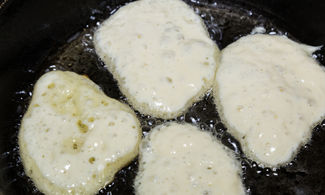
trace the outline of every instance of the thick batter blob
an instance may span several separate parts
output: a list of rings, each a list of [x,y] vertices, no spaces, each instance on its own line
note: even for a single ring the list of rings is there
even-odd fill
[[[54,71],[45,74],[38,80],[34,88],[33,97],[27,112],[22,121],[19,136],[20,153],[22,158],[26,174],[30,177],[39,189],[46,194],[94,194],[112,180],[116,172],[134,158],[138,153],[138,147],[141,137],[141,130],[137,119],[133,111],[127,106],[106,96],[96,85],[87,78],[71,72]]]
[[[198,127],[187,124],[168,123],[170,124],[155,127],[144,140],[140,149],[140,154],[139,171],[135,181],[135,186],[136,194],[143,195],[157,195],[155,194],[182,195],[186,194],[189,195],[208,195],[229,194],[233,195],[240,194],[244,194],[244,188],[241,181],[240,172],[240,165],[235,159],[233,154],[229,151],[213,137],[210,133],[201,131]]]
[[[171,118],[175,117],[185,110],[207,90],[212,85],[217,65],[219,51],[215,43],[211,40],[202,20],[190,7],[180,0],[141,0],[129,4],[121,8],[112,16],[102,24],[95,34],[94,40],[96,52],[105,63],[107,68],[111,71],[118,82],[121,90],[126,96],[131,104],[138,110],[143,113],[163,118]]]
[[[250,35],[240,39],[223,50],[220,67],[216,75],[216,83],[215,94],[217,106],[222,116],[230,131],[241,143],[245,153],[254,160],[265,165],[272,166],[277,166],[288,162],[295,154],[301,145],[310,139],[312,127],[324,116],[325,110],[325,73],[323,69],[312,57],[312,53],[319,48],[296,43],[283,36],[261,35]]]

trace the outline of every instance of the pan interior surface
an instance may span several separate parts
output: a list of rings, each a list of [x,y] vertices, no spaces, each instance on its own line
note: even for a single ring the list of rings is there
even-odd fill
[[[22,70],[14,69],[11,73],[0,77],[2,82],[14,82],[10,85],[15,87],[15,91],[10,96],[11,103],[15,105],[13,110],[8,110],[11,120],[1,122],[1,130],[0,139],[2,147],[0,157],[0,193],[9,194],[41,194],[34,186],[31,180],[25,175],[19,155],[19,150],[17,142],[17,137],[21,119],[27,108],[32,95],[33,85],[40,76],[46,72],[54,70],[67,70],[86,75],[103,89],[108,96],[127,103],[127,99],[120,92],[116,82],[95,53],[93,42],[93,33],[103,20],[113,13],[126,2],[117,3],[108,4],[104,9],[94,9],[90,18],[91,23],[86,25],[83,29],[72,36],[62,45],[54,49],[45,57],[38,62]],[[152,128],[165,122],[173,121],[186,122],[199,126],[203,130],[210,131],[228,147],[234,150],[242,164],[243,176],[243,181],[249,194],[325,194],[325,146],[321,140],[325,140],[325,122],[320,122],[314,129],[311,141],[301,148],[296,158],[286,166],[278,169],[264,168],[246,158],[242,152],[239,144],[227,131],[220,119],[213,103],[212,93],[208,92],[202,100],[196,103],[184,114],[174,119],[166,120],[155,118],[137,113],[145,136]],[[185,1],[203,18],[211,37],[218,45],[221,50],[234,41],[245,35],[250,34],[255,27],[265,27],[265,33],[286,35],[292,39],[297,40],[294,35],[287,32],[283,24],[277,22],[268,15],[256,10],[242,7],[238,4],[204,1]],[[134,194],[133,183],[138,167],[137,158],[115,175],[115,180],[97,194]],[[324,48],[313,55],[324,65]]]

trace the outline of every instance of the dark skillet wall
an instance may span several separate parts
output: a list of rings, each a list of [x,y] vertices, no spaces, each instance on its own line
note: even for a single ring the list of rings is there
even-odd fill
[[[248,4],[261,9],[266,12],[278,17],[277,18],[282,21],[281,22],[286,24],[285,28],[299,40],[307,44],[314,45],[318,45],[325,44],[325,0],[234,0],[237,2],[245,2]],[[231,0],[227,1],[231,3]]]
[[[10,0],[0,13],[0,68],[5,68],[4,66],[9,65],[9,66],[26,64],[26,62],[38,60],[38,58],[48,51],[53,45],[61,43],[74,33],[82,28],[87,22],[92,9],[100,6],[100,0],[45,0]]]

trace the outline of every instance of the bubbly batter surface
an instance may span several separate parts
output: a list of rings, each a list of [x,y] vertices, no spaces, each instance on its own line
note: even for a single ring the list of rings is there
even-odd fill
[[[175,117],[185,110],[207,90],[212,84],[216,72],[219,51],[215,43],[211,40],[202,20],[190,7],[180,0],[141,0],[129,4],[121,8],[112,16],[107,20],[103,22],[99,29],[95,33],[94,40],[96,52],[105,63],[107,68],[111,71],[118,82],[121,90],[126,96],[131,104],[138,110],[143,113],[163,118],[171,118]]]
[[[187,124],[168,123],[170,124],[155,127],[150,133],[143,142],[140,151],[140,156],[139,171],[135,183],[136,194],[143,195],[154,195],[158,194],[181,195],[187,194],[200,195],[208,195],[231,194],[233,195],[244,194],[244,190],[240,176],[240,164],[235,160],[234,155],[207,132],[203,132],[197,127]]]
[[[215,94],[217,106],[222,116],[230,131],[241,143],[244,150],[249,157],[258,162],[270,166],[277,166],[288,162],[294,155],[302,144],[309,140],[311,136],[311,130],[314,124],[323,118],[325,111],[325,73],[323,69],[312,57],[312,53],[319,48],[299,44],[290,40],[285,36],[257,34],[259,35],[249,35],[240,39],[227,47],[223,50],[219,69],[216,75],[216,83]]]
[[[116,172],[137,155],[138,151],[138,147],[141,137],[141,131],[138,120],[132,110],[127,106],[106,96],[96,85],[87,78],[71,72],[54,71],[45,74],[38,80],[34,88],[33,97],[27,112],[24,116],[19,134],[19,141],[20,151],[26,173],[41,191],[47,194],[94,194],[107,183],[111,182]]]

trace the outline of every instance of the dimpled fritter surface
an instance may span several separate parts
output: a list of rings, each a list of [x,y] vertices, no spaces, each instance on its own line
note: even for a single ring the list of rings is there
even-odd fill
[[[38,189],[46,194],[94,194],[108,183],[112,181],[115,173],[127,163],[131,161],[138,153],[138,145],[141,138],[141,131],[138,120],[132,110],[127,106],[117,101],[107,97],[96,85],[87,78],[71,72],[53,71],[42,76],[37,82],[34,89],[32,100],[26,113],[23,119],[19,134],[19,140],[20,152],[23,162],[26,174],[31,178],[36,185]]]
[[[217,66],[219,51],[215,43],[211,40],[202,20],[190,7],[180,0],[141,0],[129,4],[121,8],[113,15],[101,24],[100,28],[95,32],[94,41],[96,51],[100,58],[105,62],[106,66],[118,81],[120,89],[134,108],[145,114],[163,118],[172,118],[177,116],[187,109],[196,100],[200,98],[212,84]]]
[[[188,124],[169,123],[154,128],[142,143],[140,154],[139,171],[135,183],[136,194],[143,195],[169,194],[174,195],[192,194],[195,195],[202,194],[200,195],[245,194],[243,186],[241,182],[240,173],[241,171],[239,163],[235,160],[234,155],[215,139],[210,133],[201,131],[199,128]]]
[[[242,38],[228,46],[223,50],[219,69],[216,75],[216,86],[215,91],[216,103],[222,117],[229,128],[231,133],[241,142],[244,152],[252,159],[262,164],[274,167],[286,163],[291,160],[296,153],[301,144],[305,143],[311,138],[311,130],[315,124],[321,120],[325,112],[325,73],[321,66],[311,57],[312,53],[319,48],[300,44],[293,41],[284,36],[258,34],[260,35],[250,35]]]

